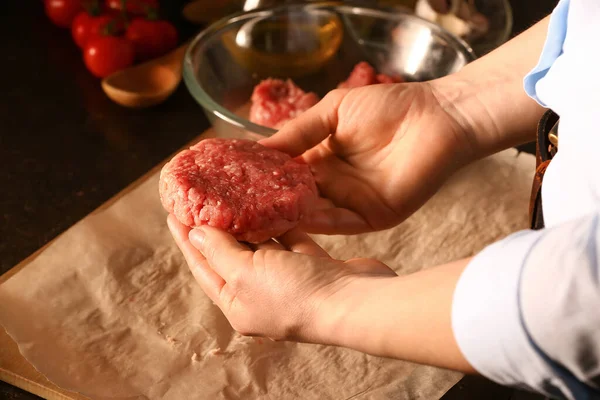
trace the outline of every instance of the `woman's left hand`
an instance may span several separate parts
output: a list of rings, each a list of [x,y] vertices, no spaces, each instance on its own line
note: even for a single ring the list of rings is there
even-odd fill
[[[209,226],[191,230],[178,222],[174,216],[170,214],[168,223],[174,238],[186,259],[192,273],[203,290],[222,311],[234,329],[244,335],[268,337],[275,340],[292,340],[304,342],[325,343],[331,342],[318,322],[328,319],[327,310],[335,310],[335,301],[350,301],[352,296],[357,296],[356,291],[347,289],[359,280],[368,280],[396,276],[395,272],[381,262],[371,259],[334,260],[306,234],[298,230],[292,230],[278,239],[250,247],[240,243],[224,231]]]

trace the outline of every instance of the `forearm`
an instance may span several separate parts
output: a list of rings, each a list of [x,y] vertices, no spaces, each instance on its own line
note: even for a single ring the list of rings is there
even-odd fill
[[[318,325],[322,340],[330,344],[351,348],[374,355],[393,358],[467,372],[474,372],[462,355],[453,336],[451,322],[451,311],[454,289],[459,277],[469,260],[465,259],[410,275],[390,278],[374,279],[370,278],[353,280],[340,295],[341,299],[330,298],[327,306],[322,309]],[[350,298],[346,293],[354,293]]]
[[[545,41],[549,21],[548,17],[489,54],[471,63],[457,73],[432,82],[432,87],[442,105],[458,122],[464,129],[473,152],[473,158],[477,159],[507,148],[535,140],[535,126],[545,110],[525,93],[523,86],[523,78],[537,63]]]

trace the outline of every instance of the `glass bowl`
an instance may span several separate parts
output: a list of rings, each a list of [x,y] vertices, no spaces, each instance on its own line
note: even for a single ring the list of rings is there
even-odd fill
[[[252,91],[255,85],[265,78],[291,79],[304,90],[314,92],[322,97],[347,77],[357,63],[367,61],[381,73],[401,76],[408,81],[422,81],[434,79],[456,72],[475,58],[472,49],[462,40],[435,24],[411,14],[398,11],[391,13],[379,8],[352,6],[335,3],[316,3],[312,4],[291,4],[236,14],[216,22],[194,38],[187,49],[183,64],[183,79],[189,91],[203,108],[215,130],[222,136],[238,137],[241,133],[268,137],[276,131],[253,123],[247,119]]]

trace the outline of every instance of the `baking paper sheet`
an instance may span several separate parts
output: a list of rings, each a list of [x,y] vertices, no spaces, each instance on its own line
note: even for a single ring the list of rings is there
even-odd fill
[[[388,399],[437,399],[461,378],[461,374],[395,360],[373,357],[348,349],[244,337],[234,332],[220,311],[203,293],[193,279],[166,226],[166,214],[158,200],[158,171],[109,207],[85,218],[60,237],[26,267],[0,286],[0,322],[15,341],[26,359],[58,386],[81,393],[92,399]],[[534,157],[509,150],[478,162],[461,171],[429,202],[406,222],[391,230],[370,234],[345,237],[314,236],[319,243],[337,258],[372,257],[380,259],[402,274],[475,254],[487,244],[527,226],[527,209],[534,164]]]

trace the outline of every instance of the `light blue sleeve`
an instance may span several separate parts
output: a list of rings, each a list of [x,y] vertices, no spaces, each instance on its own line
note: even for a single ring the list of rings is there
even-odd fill
[[[543,50],[537,65],[534,68],[524,79],[524,88],[527,94],[538,102],[542,106],[547,106],[538,97],[536,91],[536,83],[544,77],[554,62],[563,52],[563,44],[566,36],[568,13],[570,0],[561,0],[555,8],[550,18],[548,32]]]
[[[486,248],[472,259],[458,281],[452,305],[452,325],[454,334],[461,351],[474,368],[485,376],[499,383],[539,392],[553,398],[578,399],[600,399],[600,216],[592,184],[589,195],[596,203],[590,204],[591,214],[538,231],[525,230],[512,235]],[[544,106],[536,92],[536,87],[543,91],[546,76],[553,65],[565,64],[563,49],[568,28],[569,0],[561,0],[552,14],[546,43],[538,64],[524,80],[525,89],[530,96]],[[594,1],[572,0],[571,17],[578,15],[581,22],[586,10],[591,10],[594,24],[600,6]],[[573,148],[560,150],[575,159]],[[579,114],[561,115],[566,123],[568,117],[577,119]],[[578,173],[575,168],[568,167],[574,173]],[[592,181],[582,181],[591,185]]]
[[[554,398],[577,399],[600,399],[600,240],[599,215],[593,215],[539,231],[522,231],[486,248],[473,259],[462,274],[456,288],[452,308],[452,322],[454,334],[461,351],[474,368],[483,375],[501,384],[538,392]]]

